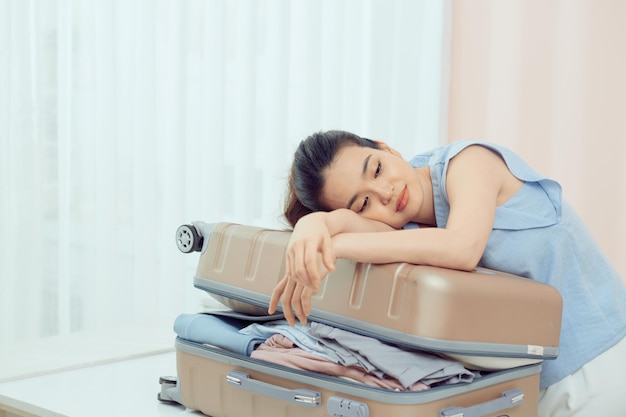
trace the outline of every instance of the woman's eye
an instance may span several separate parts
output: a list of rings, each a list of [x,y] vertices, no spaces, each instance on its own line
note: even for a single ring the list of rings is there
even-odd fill
[[[374,176],[375,178],[379,176],[380,173],[382,168],[380,162],[379,162],[375,171],[375,175]]]
[[[359,213],[363,212],[368,204],[368,201],[369,197],[365,197],[364,202],[363,200],[363,204],[359,211]]]

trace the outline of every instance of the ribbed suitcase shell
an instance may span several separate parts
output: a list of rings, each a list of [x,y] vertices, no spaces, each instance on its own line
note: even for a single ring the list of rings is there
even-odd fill
[[[199,411],[211,417],[391,417],[445,416],[468,417],[537,417],[540,363],[513,369],[500,371],[478,379],[471,383],[442,386],[419,392],[400,392],[371,387],[334,377],[297,370],[256,360],[221,349],[176,339],[178,383],[181,397],[180,402],[190,409]],[[261,386],[261,392],[245,389],[245,383],[251,381]],[[295,400],[304,397],[304,402]],[[306,400],[316,398],[315,402]]]
[[[492,270],[480,269],[470,272],[403,263],[385,264],[364,264],[338,259],[335,270],[324,279],[319,292],[313,297],[311,320],[321,322],[409,347],[444,353],[479,367],[497,369],[517,366],[538,360],[555,358],[558,354],[562,304],[561,296],[555,288],[532,280]],[[259,312],[265,312],[273,289],[284,276],[285,250],[291,232],[223,222],[213,224],[205,231],[205,248],[200,257],[194,281],[196,287],[218,296],[260,306]],[[498,364],[493,361],[494,357],[503,358]]]

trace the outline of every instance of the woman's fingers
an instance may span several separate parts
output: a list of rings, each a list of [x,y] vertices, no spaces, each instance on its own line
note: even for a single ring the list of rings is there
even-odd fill
[[[291,300],[291,305],[296,314],[296,316],[301,324],[306,324],[307,318],[307,314],[303,306],[302,299],[304,287],[300,285],[296,285]]]
[[[308,315],[311,313],[311,299],[314,292],[311,288],[302,286],[294,280],[285,276],[273,290],[268,310],[269,314],[275,314],[279,301],[285,318],[291,326],[295,325],[297,320],[306,325]]]
[[[295,245],[288,250],[286,265],[286,270],[290,277],[306,287],[311,287],[314,291],[318,290],[321,281],[327,273],[335,270],[335,265],[336,259],[331,237],[327,236],[319,242],[311,242],[307,245]]]
[[[288,277],[286,275],[277,285],[273,290],[270,301],[268,311],[269,314],[275,314],[278,304],[285,289],[288,281]]]
[[[308,287],[304,287],[300,298],[301,299],[301,303],[304,314],[305,321],[306,323],[306,317],[308,317],[311,313],[311,299],[314,293],[315,293],[312,289]]]
[[[288,322],[290,326],[294,326],[296,323],[296,319],[293,313],[292,302],[292,298],[297,284],[293,279],[288,279],[287,284],[283,293],[281,297],[281,303],[283,311],[283,315]]]

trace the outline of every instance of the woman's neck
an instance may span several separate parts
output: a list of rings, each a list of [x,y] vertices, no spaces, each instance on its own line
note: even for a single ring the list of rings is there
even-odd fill
[[[433,187],[430,172],[430,167],[426,166],[417,168],[416,169],[421,187],[423,199],[420,209],[414,221],[423,226],[436,226],[436,219],[434,207]]]

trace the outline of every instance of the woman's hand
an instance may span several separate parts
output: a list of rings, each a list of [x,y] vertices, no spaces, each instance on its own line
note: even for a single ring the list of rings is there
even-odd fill
[[[306,324],[307,318],[311,312],[311,300],[312,296],[317,290],[309,286],[305,286],[286,275],[273,290],[268,310],[269,314],[274,314],[280,301],[285,318],[292,327],[296,322],[296,317],[302,324]],[[321,255],[318,255],[319,269],[323,279],[327,275],[329,271],[321,261]]]
[[[311,311],[311,298],[314,292],[309,288],[303,286],[287,276],[285,276],[273,290],[268,312],[273,315],[276,311],[279,300],[280,301],[285,318],[292,327],[296,324],[296,317],[302,324],[306,324],[307,318]]]
[[[305,287],[310,287],[316,292],[322,279],[328,272],[334,271],[337,254],[332,238],[341,234],[349,232],[374,232],[395,230],[389,225],[367,219],[348,209],[339,209],[328,212],[315,212],[302,217],[295,226],[286,249],[286,264],[285,274]],[[322,267],[327,270],[323,273],[319,272]]]
[[[286,250],[286,276],[305,287],[311,288],[314,292],[318,290],[322,278],[329,272],[334,270],[336,258],[333,250],[332,235],[325,221],[329,213],[321,212],[316,212],[303,217],[298,222],[293,231]]]
[[[389,226],[363,218],[354,212],[346,209],[340,209],[330,212],[315,212],[302,217],[295,226],[286,249],[285,276],[273,290],[268,312],[273,315],[280,301],[286,319],[292,326],[296,322],[293,311],[302,323],[306,323],[306,318],[310,313],[312,295],[318,291],[321,282],[328,273],[335,270],[336,254],[334,239],[341,234],[347,232],[371,232],[387,230],[395,230]]]

